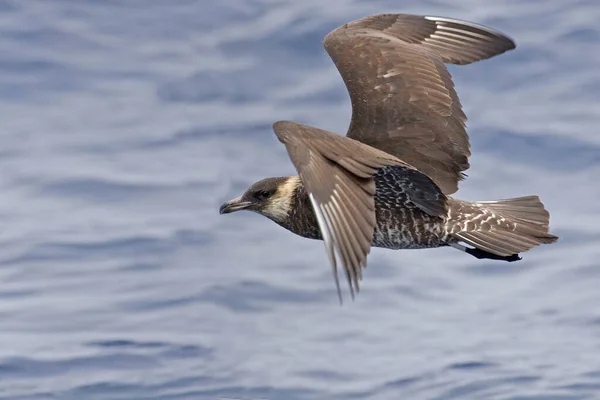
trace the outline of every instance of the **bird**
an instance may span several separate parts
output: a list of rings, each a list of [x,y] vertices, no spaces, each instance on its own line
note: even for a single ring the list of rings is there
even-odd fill
[[[360,283],[371,247],[394,249],[417,249],[449,246],[478,258],[513,262],[521,259],[519,254],[539,245],[554,243],[559,238],[549,233],[549,213],[536,195],[492,201],[464,201],[452,197],[469,166],[470,147],[465,115],[446,64],[465,65],[490,58],[516,48],[515,42],[503,33],[475,23],[452,18],[405,14],[378,14],[351,21],[330,32],[324,39],[323,45],[344,81],[352,107],[351,121],[345,136],[293,121],[277,121],[272,125],[276,136],[284,145],[298,175],[263,179],[250,186],[242,195],[220,205],[220,215],[248,209],[264,216],[299,236],[323,241],[332,271],[340,303],[342,298],[338,274],[338,263],[345,274],[352,299],[360,290]]]

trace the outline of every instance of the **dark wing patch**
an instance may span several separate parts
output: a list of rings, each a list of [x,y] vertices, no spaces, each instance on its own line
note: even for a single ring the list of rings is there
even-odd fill
[[[347,24],[331,32],[324,40],[324,46],[341,74],[350,95],[352,106],[352,119],[347,136],[397,157],[429,176],[448,195],[458,190],[458,182],[469,165],[470,147],[465,127],[466,119],[449,73],[443,63],[466,64],[493,56],[514,48],[512,40],[493,30],[467,22],[445,18],[394,14],[370,16]]]
[[[337,270],[336,252],[346,273],[352,296],[359,288],[359,282],[362,277],[362,268],[366,266],[366,258],[369,252],[376,223],[374,197],[376,188],[373,176],[380,168],[392,165],[396,165],[414,173],[409,190],[414,199],[415,204],[424,210],[440,215],[445,212],[445,196],[433,196],[441,193],[431,180],[401,161],[385,153],[367,146],[354,140],[312,127],[288,121],[279,121],[272,126],[277,136],[285,145],[289,155],[308,193],[316,215],[333,271],[339,295],[341,299]]]
[[[422,173],[416,170],[402,166],[394,166],[395,169],[399,170],[402,178],[402,188],[412,203],[427,214],[432,216],[443,217],[447,217],[447,198],[429,177]]]

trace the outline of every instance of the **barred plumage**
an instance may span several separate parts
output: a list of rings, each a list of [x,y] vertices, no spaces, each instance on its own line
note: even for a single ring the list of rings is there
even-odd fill
[[[549,214],[536,196],[488,202],[467,202],[451,198],[469,165],[470,146],[465,126],[466,118],[445,63],[463,65],[486,59],[515,48],[514,41],[497,31],[469,22],[449,18],[400,14],[380,14],[356,20],[337,28],[326,36],[323,44],[346,84],[352,105],[351,125],[345,137],[317,128],[289,121],[278,121],[273,126],[276,135],[285,146],[299,176],[268,178],[253,185],[240,197],[221,205],[220,213],[227,213],[243,209],[258,212],[298,235],[324,241],[339,293],[337,262],[342,264],[352,294],[357,291],[371,246],[398,249],[452,246],[477,257],[513,261],[519,259],[518,254],[540,244],[554,242],[558,238],[548,233]]]

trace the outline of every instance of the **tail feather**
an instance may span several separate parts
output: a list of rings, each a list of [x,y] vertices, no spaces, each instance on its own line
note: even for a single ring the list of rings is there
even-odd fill
[[[451,210],[449,222],[453,225],[450,233],[457,239],[486,252],[501,256],[509,256],[523,252],[542,244],[555,243],[559,237],[549,234],[549,214],[537,195],[517,198],[493,201],[469,202],[455,201],[456,213]]]
[[[527,196],[517,198],[493,201],[480,201],[476,203],[490,207],[501,213],[505,213],[516,219],[521,221],[548,227],[549,217],[549,212],[545,209],[538,196]]]

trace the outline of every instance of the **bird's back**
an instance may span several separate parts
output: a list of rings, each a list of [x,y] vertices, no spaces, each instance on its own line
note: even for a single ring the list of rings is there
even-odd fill
[[[394,249],[411,249],[437,247],[444,245],[444,231],[445,218],[429,215],[414,204],[406,193],[406,188],[412,183],[406,178],[406,173],[396,166],[390,166],[379,170],[375,177],[376,188],[375,201],[376,224],[372,246]]]

